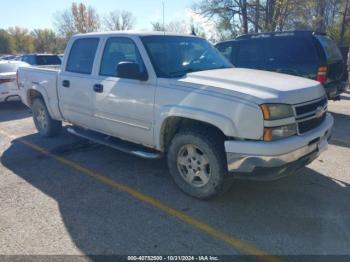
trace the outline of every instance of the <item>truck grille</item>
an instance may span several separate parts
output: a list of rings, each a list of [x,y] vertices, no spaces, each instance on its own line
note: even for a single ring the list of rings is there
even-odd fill
[[[328,102],[327,97],[323,97],[323,98],[309,102],[303,103],[304,104],[299,104],[294,106],[295,111],[298,130],[298,134],[303,134],[317,127],[322,124],[322,123],[325,119],[327,110]]]
[[[313,118],[313,119],[298,123],[298,125],[299,133],[302,134],[315,128],[319,126],[324,120],[326,116],[326,114],[324,114],[319,118]]]

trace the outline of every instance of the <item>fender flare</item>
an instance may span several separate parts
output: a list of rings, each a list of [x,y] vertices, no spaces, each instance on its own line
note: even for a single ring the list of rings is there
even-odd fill
[[[46,89],[42,87],[38,84],[33,83],[33,84],[26,92],[26,96],[28,105],[31,106],[33,100],[29,99],[30,93],[31,91],[35,91],[39,93],[43,99],[47,108],[48,111],[51,117],[54,118],[55,114],[53,114],[53,111],[51,107],[50,106],[48,95]],[[29,102],[30,100],[30,104]]]
[[[210,111],[196,108],[192,107],[177,105],[169,105],[167,106],[163,106],[160,108],[159,121],[155,128],[155,134],[156,148],[161,149],[163,146],[163,131],[165,128],[165,124],[169,118],[173,117],[177,117],[192,120],[203,122],[212,125],[221,130],[224,135],[228,137],[236,137],[238,134],[237,129],[235,125],[231,119],[226,116]]]

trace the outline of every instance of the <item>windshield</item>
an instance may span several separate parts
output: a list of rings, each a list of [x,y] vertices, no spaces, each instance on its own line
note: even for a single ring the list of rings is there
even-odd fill
[[[148,36],[142,37],[142,41],[147,51],[152,63],[158,77],[170,78],[183,76],[190,72],[209,70],[223,68],[228,68],[233,67],[210,43],[203,39],[194,37],[178,36]]]
[[[327,57],[327,61],[332,62],[342,60],[342,56],[340,51],[336,44],[333,40],[326,36],[317,36],[321,44],[325,51]]]

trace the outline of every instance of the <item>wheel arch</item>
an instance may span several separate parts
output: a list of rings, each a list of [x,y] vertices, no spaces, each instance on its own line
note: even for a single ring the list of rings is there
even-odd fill
[[[41,98],[44,102],[49,113],[52,118],[53,118],[54,115],[51,108],[49,103],[47,102],[49,101],[47,95],[45,91],[45,89],[41,90],[37,88],[32,88],[28,90],[27,89],[26,98],[27,102],[27,106],[30,107],[32,106],[33,102],[36,98]]]
[[[212,132],[224,138],[229,137],[234,137],[235,133],[232,127],[229,126],[227,121],[225,125],[223,120],[220,121],[212,119],[212,121],[206,121],[202,119],[179,115],[172,115],[165,118],[162,122],[159,132],[159,137],[157,146],[161,151],[166,152],[168,146],[170,142],[177,132],[181,129],[189,129],[187,128],[195,129],[199,129],[197,128],[208,130],[208,132]]]

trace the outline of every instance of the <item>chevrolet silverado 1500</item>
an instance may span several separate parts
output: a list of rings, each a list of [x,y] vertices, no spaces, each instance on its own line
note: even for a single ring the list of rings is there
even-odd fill
[[[62,122],[68,123],[66,130],[75,135],[145,158],[166,157],[171,175],[178,186],[187,194],[202,199],[213,197],[228,187],[233,178],[269,180],[290,174],[313,161],[327,146],[333,124],[333,118],[327,111],[327,98],[324,90],[318,82],[298,77],[282,74],[249,69],[235,68],[204,39],[192,36],[157,33],[108,32],[84,34],[73,36],[68,44],[60,70],[30,67],[18,69],[18,84],[23,102],[32,109],[34,122],[40,134],[50,137],[58,135],[62,128]]]

